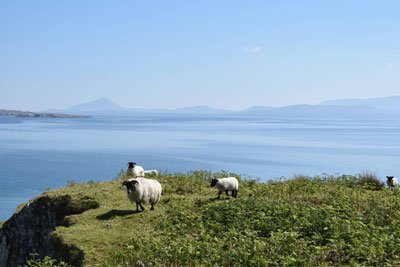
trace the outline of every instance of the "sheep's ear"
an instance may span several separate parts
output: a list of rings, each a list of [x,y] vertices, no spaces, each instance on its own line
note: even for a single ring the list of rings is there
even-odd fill
[[[127,185],[127,181],[124,181],[122,184],[122,186],[126,186]]]

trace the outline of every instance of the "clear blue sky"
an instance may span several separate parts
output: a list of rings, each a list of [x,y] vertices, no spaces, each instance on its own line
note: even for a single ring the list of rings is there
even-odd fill
[[[63,108],[105,96],[123,106],[130,107],[170,108],[206,104],[215,107],[239,109],[254,105],[278,106],[301,103],[316,103],[328,99],[354,97],[375,97],[393,95],[400,95],[400,1],[356,1],[351,0],[319,1],[91,1],[0,1],[0,108],[12,108],[36,110],[51,108]]]

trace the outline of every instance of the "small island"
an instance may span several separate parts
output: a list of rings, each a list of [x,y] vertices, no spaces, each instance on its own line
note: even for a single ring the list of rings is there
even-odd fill
[[[36,112],[27,111],[11,110],[10,110],[0,109],[0,116],[5,116],[24,117],[31,117],[50,118],[87,118],[91,116],[85,115],[77,115],[57,113]]]

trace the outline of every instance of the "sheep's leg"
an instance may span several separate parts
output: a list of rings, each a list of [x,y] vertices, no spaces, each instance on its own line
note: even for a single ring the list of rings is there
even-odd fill
[[[237,198],[237,192],[239,191],[235,190],[234,191],[235,195],[234,193],[234,198]]]
[[[220,199],[220,196],[222,192],[220,191],[219,190],[217,199]]]
[[[139,212],[139,205],[140,205],[138,201],[136,201],[136,212]]]
[[[228,195],[229,197],[228,191],[229,190],[225,191],[227,197]]]
[[[151,207],[150,211],[151,210],[154,210],[154,204],[152,202]]]
[[[140,208],[141,206],[142,211],[146,210],[145,209],[141,204],[139,201]]]

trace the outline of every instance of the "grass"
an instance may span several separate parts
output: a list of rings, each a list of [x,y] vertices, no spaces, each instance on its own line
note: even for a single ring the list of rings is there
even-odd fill
[[[225,176],[229,173],[192,172],[188,174],[162,174],[159,179],[164,189],[161,201],[155,207],[155,211],[149,211],[149,205],[145,205],[146,211],[139,213],[134,212],[135,206],[128,201],[125,190],[121,185],[126,178],[123,174],[113,181],[101,183],[91,182],[85,184],[69,183],[65,188],[45,193],[51,195],[67,194],[91,197],[98,201],[100,206],[82,213],[68,217],[68,226],[57,227],[52,238],[65,247],[76,247],[84,253],[84,266],[135,266],[138,260],[150,266],[336,266],[350,265],[355,266],[387,266],[400,265],[400,196],[398,191],[390,191],[372,174],[368,173],[352,176],[319,176],[311,178],[298,175],[291,180],[260,182],[256,180],[241,179],[238,199],[225,197],[215,201],[216,191],[208,186],[211,178]],[[63,261],[69,262],[68,256],[63,255]]]

